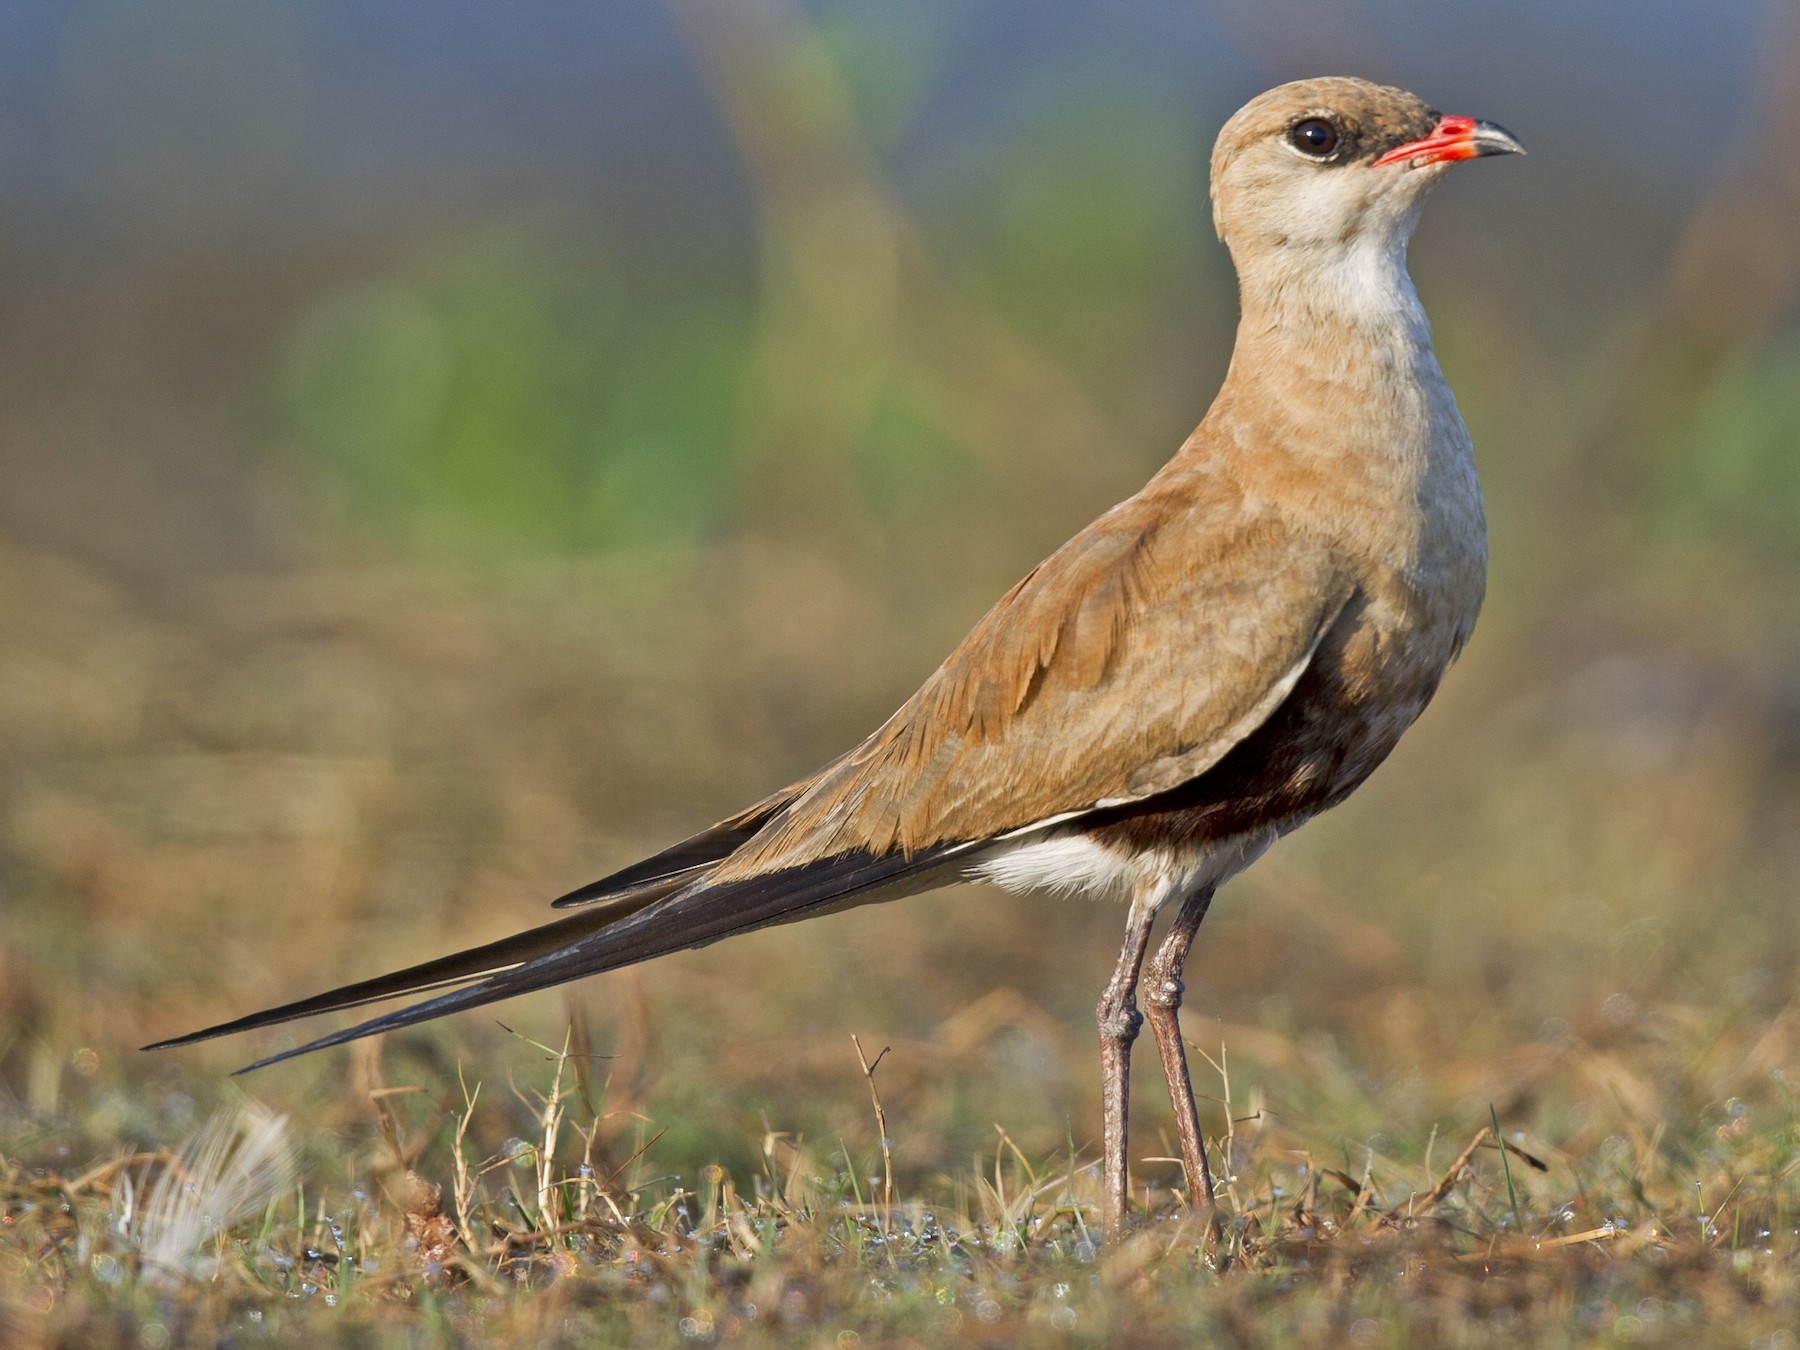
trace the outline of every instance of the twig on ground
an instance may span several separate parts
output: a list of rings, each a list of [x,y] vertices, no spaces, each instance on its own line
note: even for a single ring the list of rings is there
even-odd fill
[[[1439,1204],[1445,1200],[1482,1144],[1492,1138],[1493,1132],[1489,1126],[1483,1126],[1470,1141],[1441,1177],[1434,1187],[1423,1198],[1427,1205]]]
[[[885,1046],[872,1063],[866,1058],[858,1037],[853,1032],[852,1039],[858,1060],[868,1085],[877,1125],[884,1170],[883,1187],[884,1234],[892,1232],[891,1214],[894,1198],[891,1145],[884,1109],[876,1086],[874,1072],[890,1049]]]

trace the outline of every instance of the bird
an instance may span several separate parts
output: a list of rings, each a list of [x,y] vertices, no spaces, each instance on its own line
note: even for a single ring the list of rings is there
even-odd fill
[[[1494,122],[1441,114],[1411,93],[1350,77],[1287,82],[1254,98],[1224,123],[1211,157],[1212,219],[1236,269],[1240,303],[1235,346],[1220,392],[1194,432],[1136,494],[1107,510],[1008,590],[905,703],[866,739],[813,773],[713,826],[554,901],[572,913],[539,928],[147,1046],[164,1049],[405,995],[433,996],[271,1055],[238,1072],[763,928],[965,880],[1118,900],[1125,910],[1125,942],[1096,1008],[1101,1064],[1103,1230],[1115,1238],[1127,1228],[1130,1049],[1147,1019],[1169,1084],[1189,1203],[1214,1217],[1214,1183],[1179,1028],[1183,966],[1217,888],[1307,819],[1347,798],[1390,753],[1469,639],[1485,592],[1487,528],[1470,438],[1432,348],[1428,321],[1406,268],[1407,247],[1429,189],[1458,161],[1524,152],[1519,140]],[[1171,916],[1154,952],[1150,936],[1162,913]]]

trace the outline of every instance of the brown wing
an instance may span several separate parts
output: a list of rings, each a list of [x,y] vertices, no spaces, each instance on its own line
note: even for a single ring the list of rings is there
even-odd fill
[[[1229,485],[1188,480],[1150,488],[1101,517],[1010,590],[902,709],[865,743],[815,777],[791,804],[711,875],[718,882],[844,853],[915,853],[942,844],[989,838],[1058,817],[1149,796],[1202,773],[1270,714],[1300,676],[1321,636],[1352,593],[1351,584],[1322,545],[1299,538],[1275,516],[1255,512]]]

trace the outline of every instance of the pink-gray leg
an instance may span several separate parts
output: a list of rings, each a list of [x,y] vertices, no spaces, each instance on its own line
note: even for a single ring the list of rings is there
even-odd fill
[[[1198,1117],[1178,1016],[1184,990],[1181,974],[1196,934],[1210,904],[1214,890],[1210,886],[1186,898],[1146,970],[1145,1002],[1151,1028],[1155,1036],[1169,1088],[1191,1202],[1205,1214],[1214,1206],[1214,1187]]]
[[[1139,972],[1147,949],[1155,908],[1132,903],[1129,913],[1127,935],[1117,965],[1096,1009],[1102,1060],[1104,1154],[1103,1161],[1104,1201],[1104,1227],[1107,1238],[1118,1238],[1124,1227],[1129,1182],[1127,1153],[1130,1050],[1143,1021],[1134,1001]]]

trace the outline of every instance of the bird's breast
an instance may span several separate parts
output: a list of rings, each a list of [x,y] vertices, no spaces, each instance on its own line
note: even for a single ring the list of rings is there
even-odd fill
[[[1478,528],[1446,522],[1420,522],[1421,536],[1462,527],[1460,543],[1433,546],[1430,557],[1414,548],[1397,559],[1366,560],[1357,568],[1358,590],[1327,633],[1292,691],[1270,716],[1206,772],[1168,791],[1083,818],[1082,835],[1105,850],[1178,856],[1211,868],[1213,859],[1251,859],[1271,840],[1347,797],[1382,763],[1434,695],[1444,674],[1468,636],[1481,600],[1486,557]]]

